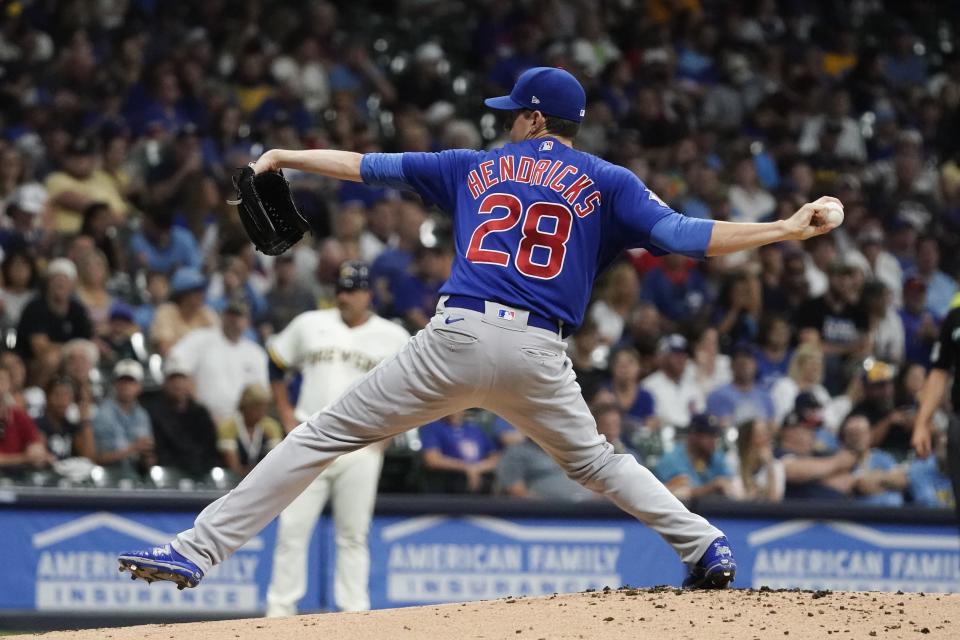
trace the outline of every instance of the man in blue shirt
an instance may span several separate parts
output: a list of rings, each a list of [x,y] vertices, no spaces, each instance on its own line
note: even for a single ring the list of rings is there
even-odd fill
[[[427,491],[453,493],[477,493],[489,490],[500,455],[496,444],[482,428],[466,420],[463,412],[457,412],[443,419],[431,423],[418,429],[422,446],[421,458],[426,474]]]
[[[120,555],[121,566],[140,578],[169,580],[189,588],[262,528],[337,457],[464,408],[478,406],[498,414],[538,443],[572,480],[610,500],[661,534],[691,570],[683,585],[694,588],[724,588],[731,582],[737,568],[728,542],[721,531],[687,509],[632,456],[618,453],[599,433],[577,383],[562,339],[582,324],[595,276],[628,248],[643,247],[658,254],[679,253],[696,258],[721,255],[787,240],[802,240],[831,231],[838,224],[828,213],[842,210],[838,200],[825,197],[776,222],[747,224],[690,219],[672,210],[630,171],[575,149],[572,144],[586,111],[586,92],[566,70],[541,67],[523,72],[509,95],[489,99],[486,106],[506,112],[511,142],[490,152],[458,149],[436,153],[366,154],[329,150],[269,150],[252,166],[255,173],[290,167],[335,178],[409,190],[453,216],[455,256],[450,278],[442,287],[437,313],[398,355],[383,362],[332,404],[293,430],[235,489],[203,512],[191,530],[181,533],[171,545]]]
[[[731,365],[733,381],[717,389],[708,396],[706,406],[707,413],[717,417],[727,426],[732,426],[753,418],[760,418],[764,420],[771,420],[775,414],[772,399],[768,391],[762,388],[756,381],[757,364],[751,345],[744,343],[739,343],[733,347]]]
[[[916,459],[911,462],[908,469],[909,491],[915,504],[931,507],[953,508],[956,503],[951,480],[948,475],[947,448],[948,440],[946,432],[938,432],[933,439],[933,454],[924,459]]]
[[[707,414],[697,414],[691,418],[685,443],[676,447],[662,457],[656,469],[656,475],[678,498],[686,500],[707,495],[717,495],[730,496],[732,487],[731,481],[732,476],[723,454],[717,447],[722,431],[719,419]]]
[[[200,268],[203,256],[194,237],[190,231],[182,227],[174,226],[171,214],[158,212],[144,217],[142,230],[134,234],[130,239],[130,251],[137,265],[153,272],[171,273],[181,267]]]

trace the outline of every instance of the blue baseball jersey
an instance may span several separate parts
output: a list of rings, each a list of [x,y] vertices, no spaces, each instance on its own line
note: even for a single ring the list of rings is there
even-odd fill
[[[360,164],[364,183],[410,189],[453,216],[455,257],[450,278],[440,289],[441,294],[473,296],[525,309],[575,328],[581,324],[595,277],[626,248],[643,247],[658,253],[673,252],[703,258],[714,222],[682,216],[666,205],[629,170],[567,146],[551,136],[513,143],[489,151],[449,150],[437,153],[366,154]]]

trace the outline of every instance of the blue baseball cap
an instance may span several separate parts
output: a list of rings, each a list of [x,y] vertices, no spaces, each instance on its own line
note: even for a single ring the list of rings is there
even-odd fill
[[[570,73],[562,69],[551,67],[534,67],[522,73],[517,80],[509,96],[503,96],[485,99],[484,104],[491,108],[502,110],[513,110],[526,109],[540,111],[547,115],[576,122],[581,122],[585,114],[586,94],[580,82]]]

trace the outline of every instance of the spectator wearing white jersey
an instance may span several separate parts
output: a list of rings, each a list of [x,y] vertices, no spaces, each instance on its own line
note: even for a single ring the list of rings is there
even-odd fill
[[[187,368],[195,383],[197,401],[208,409],[217,423],[231,416],[235,411],[243,389],[249,384],[269,385],[268,358],[264,349],[244,335],[250,324],[249,309],[245,302],[234,299],[227,304],[221,319],[221,327],[194,329],[173,346],[168,357],[173,358]]]

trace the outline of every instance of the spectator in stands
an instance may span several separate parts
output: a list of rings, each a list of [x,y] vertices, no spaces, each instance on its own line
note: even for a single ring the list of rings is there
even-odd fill
[[[631,423],[627,430],[633,430],[642,426],[657,427],[657,416],[655,410],[655,401],[653,395],[640,385],[641,363],[640,355],[634,348],[624,347],[614,351],[610,358],[611,379],[608,387],[612,393],[616,404],[623,413],[627,421]]]
[[[720,294],[714,314],[714,322],[725,352],[736,342],[755,342],[757,339],[762,308],[762,290],[759,280],[752,274],[747,271],[738,271],[728,277]]]
[[[150,166],[145,175],[149,201],[154,209],[154,215],[161,211],[166,215],[180,214],[186,218],[187,225],[194,234],[202,233],[202,214],[198,209],[202,202],[204,176],[203,171],[203,159],[197,127],[192,123],[179,122],[173,125],[177,130],[173,139],[162,148],[160,162]],[[161,218],[160,232],[170,229],[171,218]],[[180,266],[197,266],[197,262],[187,262],[169,267],[167,270]],[[183,253],[183,258],[189,260],[189,256]],[[163,76],[173,75],[164,71]],[[159,250],[167,248],[160,244]],[[223,161],[230,162],[229,156]],[[182,236],[185,241],[188,236]]]
[[[73,387],[78,408],[89,411],[103,397],[103,390],[96,369],[99,363],[100,353],[95,343],[89,340],[77,338],[63,345],[61,365],[58,372],[63,377],[70,381]]]
[[[424,327],[435,312],[439,297],[440,286],[449,278],[453,260],[453,245],[445,241],[429,246],[421,246],[418,250],[412,272],[398,277],[391,291],[394,315],[403,319],[406,325],[412,330],[418,330]]]
[[[575,481],[570,479],[556,462],[532,440],[526,437],[523,441],[508,448],[500,459],[496,469],[496,484],[500,492],[510,496],[545,499],[547,500],[579,502],[594,499],[594,494]]]
[[[43,437],[33,420],[22,410],[13,403],[10,391],[10,373],[4,368],[0,368],[0,473],[7,472],[14,473],[25,468],[33,468],[37,469],[46,467],[56,460],[55,456],[47,450]]]
[[[613,402],[602,402],[593,404],[591,411],[597,425],[597,430],[613,447],[615,454],[629,454],[639,459],[638,454],[629,447],[623,440],[623,414],[619,407]]]
[[[230,471],[242,478],[250,472],[259,461],[283,439],[284,431],[280,423],[266,413],[273,398],[267,388],[256,384],[249,384],[243,388],[239,400],[236,413],[217,424],[217,447]]]
[[[900,317],[903,327],[905,346],[904,358],[906,362],[918,363],[928,367],[930,363],[930,352],[939,335],[939,323],[941,319],[926,306],[926,284],[918,278],[909,278],[904,285],[904,305],[900,312]]]
[[[723,454],[717,447],[723,430],[720,423],[715,417],[700,413],[691,417],[687,430],[686,441],[663,456],[655,470],[657,476],[681,501],[709,495],[733,496],[732,476]]]
[[[654,398],[655,414],[662,425],[682,429],[688,425],[693,414],[703,410],[704,396],[691,378],[685,375],[688,358],[688,342],[681,334],[671,334],[662,339],[658,349],[660,356],[660,369],[643,380],[641,387]]]
[[[106,259],[108,264],[108,270],[114,272],[126,266],[126,256],[118,242],[118,230],[112,213],[108,205],[98,201],[85,208],[83,215],[83,223],[80,234],[89,238]]]
[[[93,432],[96,450],[95,461],[102,466],[116,468],[129,472],[145,470],[155,462],[155,446],[150,418],[139,402],[144,374],[143,367],[135,360],[126,359],[118,362],[113,369],[113,393],[101,403],[93,420]]]
[[[777,311],[791,317],[813,296],[807,274],[807,263],[802,252],[788,252],[784,257],[784,270],[781,280],[782,306]],[[764,290],[764,300],[769,301],[773,299]]]
[[[99,337],[106,333],[109,320],[109,314],[114,302],[114,298],[107,289],[107,281],[109,277],[109,268],[105,257],[99,250],[93,250],[80,258],[77,264],[78,277],[77,288],[77,295],[87,310],[93,327],[93,334]]]
[[[693,321],[705,311],[709,296],[706,283],[699,269],[693,261],[679,254],[669,254],[662,259],[662,263],[648,272],[642,282],[642,298],[655,304],[662,316],[666,325],[674,328],[679,324]]]
[[[157,352],[165,356],[170,348],[191,331],[197,329],[215,327],[220,323],[215,311],[204,304],[204,293],[207,283],[201,272],[191,268],[182,268],[175,272],[170,284],[170,301],[159,305],[156,310],[150,330],[150,338]]]
[[[757,367],[757,380],[761,387],[770,390],[776,380],[787,375],[789,371],[789,364],[793,354],[791,346],[791,328],[785,317],[766,313],[760,325],[759,336],[759,345],[755,352]]]
[[[428,492],[443,493],[488,493],[492,485],[494,472],[501,457],[498,447],[482,428],[466,420],[464,412],[458,412],[420,428],[419,433],[422,446],[420,457],[425,473],[425,487]]]
[[[916,410],[912,408],[904,408],[895,406],[895,390],[894,386],[895,368],[890,364],[870,358],[864,362],[861,375],[864,383],[864,399],[853,408],[852,413],[865,415],[870,422],[872,437],[872,446],[882,448],[903,460],[910,448],[910,443]]]
[[[269,327],[269,333],[279,332],[295,317],[301,313],[316,308],[316,300],[308,288],[297,281],[294,257],[290,252],[277,257],[274,263],[274,279],[273,284],[266,296],[266,303],[267,311],[264,320]]]
[[[731,360],[729,356],[720,352],[719,334],[715,327],[707,326],[693,332],[697,336],[693,349],[693,356],[686,366],[684,377],[691,379],[704,398],[716,389],[732,381]]]
[[[731,220],[745,222],[755,222],[767,220],[774,213],[776,206],[776,200],[759,182],[753,156],[747,155],[738,159],[735,165],[733,174],[734,184],[730,187],[728,194],[732,215]]]
[[[938,317],[945,317],[951,307],[952,301],[958,290],[957,282],[940,269],[940,247],[937,239],[931,236],[924,236],[917,241],[916,252],[916,267],[909,275],[922,281],[926,286],[926,307]]]
[[[721,423],[726,426],[733,426],[754,417],[764,420],[772,420],[774,416],[774,408],[772,399],[768,391],[762,388],[756,381],[757,367],[753,349],[750,344],[744,342],[735,345],[732,351],[732,372],[733,380],[728,384],[718,388],[707,397],[706,406],[707,413],[720,419]]]
[[[603,366],[598,361],[597,355],[603,354],[605,350],[601,345],[596,325],[590,317],[586,317],[573,336],[569,339],[567,353],[570,358],[579,383],[585,397],[589,397],[605,382],[606,374]]]
[[[170,292],[170,282],[166,274],[161,272],[148,272],[146,276],[145,294],[141,303],[135,310],[135,319],[141,330],[148,336],[154,320],[157,308],[168,301]]]
[[[14,405],[23,410],[30,416],[39,415],[45,402],[43,390],[27,387],[27,372],[26,367],[22,359],[16,351],[6,350],[0,353],[0,367],[8,372],[10,379],[10,393]],[[31,408],[39,406],[35,413],[31,413]]]
[[[871,446],[871,427],[869,419],[861,414],[851,413],[844,421],[840,428],[839,437],[841,444],[857,456],[857,462],[852,471],[855,477],[854,492],[858,501],[868,504],[891,507],[903,505],[903,492],[908,482],[906,468],[897,464],[893,457],[889,453]]]
[[[50,174],[45,183],[53,210],[54,224],[57,232],[69,234],[78,232],[82,225],[83,213],[87,206],[96,202],[105,202],[119,221],[126,218],[129,206],[113,180],[106,172],[97,167],[97,154],[94,141],[82,136],[77,136],[71,142],[65,153],[61,169]]]
[[[185,267],[200,269],[202,262],[202,254],[193,235],[187,229],[173,225],[173,217],[170,213],[157,211],[143,217],[141,230],[131,236],[129,243],[129,249],[135,266],[153,271],[171,274]]]
[[[24,309],[17,329],[17,344],[20,351],[33,368],[37,381],[45,381],[59,365],[61,345],[75,338],[91,338],[92,326],[86,308],[73,296],[77,275],[76,266],[67,258],[57,258],[48,265],[46,276],[47,280],[44,292],[31,300]]]
[[[221,319],[222,326],[196,329],[187,334],[170,349],[169,356],[186,369],[195,382],[197,401],[208,409],[216,422],[222,421],[234,413],[243,390],[247,385],[254,384],[269,386],[267,353],[262,347],[245,336],[250,324],[249,307],[241,300],[233,300],[227,304]]]
[[[639,280],[633,266],[628,262],[621,262],[605,274],[603,285],[590,309],[590,317],[596,325],[600,339],[604,344],[613,345],[620,341],[629,314],[636,307],[639,291]]]
[[[856,268],[842,261],[834,261],[829,268],[828,290],[824,295],[807,302],[797,312],[795,321],[800,331],[800,342],[820,340],[824,354],[825,374],[824,385],[831,393],[839,393],[846,382],[844,368],[851,360],[866,354],[869,347],[868,332],[868,318],[859,306],[859,293],[856,282]]]
[[[193,396],[193,381],[190,376],[192,369],[174,358],[167,358],[164,364],[164,382],[161,390],[143,398],[142,404],[150,419],[155,443],[157,464],[177,469],[195,478],[204,475],[222,462],[217,446],[217,437],[215,425],[207,409],[196,402]],[[230,370],[225,365],[221,371]]]
[[[73,384],[68,378],[53,378],[46,387],[46,404],[44,414],[35,422],[45,438],[47,450],[59,460],[77,456],[84,457],[93,460],[96,454],[93,432],[91,425],[91,407],[85,404],[83,413],[76,410]]]
[[[221,314],[231,300],[242,300],[248,306],[252,320],[259,320],[266,311],[266,301],[253,283],[259,274],[252,274],[246,262],[241,256],[230,256],[224,260],[224,265],[221,271],[213,276],[206,292],[206,300],[209,307]]]
[[[774,424],[781,424],[793,408],[799,395],[804,392],[811,393],[824,409],[824,422],[834,431],[839,428],[839,424],[852,407],[848,395],[832,397],[822,384],[823,376],[823,354],[819,346],[810,343],[800,345],[794,352],[790,362],[789,373],[775,381],[771,388],[771,395],[774,405]]]
[[[32,253],[43,247],[52,237],[43,224],[45,218],[43,214],[47,211],[48,193],[39,183],[27,183],[16,188],[7,201],[6,215],[11,224],[8,228],[0,229],[0,247],[5,252],[27,251]],[[0,205],[4,202],[0,197]]]
[[[9,252],[4,255],[2,266],[2,288],[0,288],[0,305],[2,305],[2,326],[6,328],[16,328],[24,309],[37,292],[38,279],[35,261],[29,253],[21,249]]]
[[[731,450],[727,460],[733,478],[731,496],[739,500],[770,502],[780,502],[784,496],[786,480],[783,462],[774,456],[772,431],[769,421],[753,418],[737,425],[737,439],[736,448]]]
[[[903,280],[903,273],[899,263],[894,256],[883,248],[885,236],[880,225],[870,225],[858,234],[857,239],[860,251],[855,251],[848,255],[847,259],[862,271],[864,277],[867,281],[876,280],[884,284],[892,296],[894,307],[899,308],[902,303],[901,292]]]
[[[905,346],[905,338],[901,319],[894,306],[889,292],[884,284],[878,281],[866,282],[863,288],[862,303],[868,318],[870,353],[875,357],[890,362],[900,362],[903,358]]]
[[[97,340],[101,351],[101,367],[110,368],[119,361],[125,359],[139,360],[145,354],[143,344],[135,346],[133,340],[135,335],[140,331],[135,319],[135,310],[123,301],[118,301],[113,304],[109,315],[106,333]]]
[[[783,463],[786,480],[785,499],[843,499],[852,493],[856,480],[852,473],[857,461],[856,455],[844,447],[831,454],[817,454],[816,443],[818,426],[815,422],[799,419],[787,419],[781,428],[775,455]]]
[[[947,432],[937,432],[933,438],[932,454],[923,459],[914,459],[908,467],[909,491],[913,502],[922,506],[948,508],[953,508],[956,502],[956,496],[948,472],[947,450],[948,444]]]
[[[494,416],[493,422],[491,426],[492,434],[495,441],[501,450],[523,442],[526,437],[508,422],[498,416]]]
[[[413,264],[414,256],[420,245],[420,229],[426,220],[426,214],[422,206],[417,203],[403,199],[399,204],[399,212],[397,228],[396,245],[383,251],[371,265],[371,277],[373,282],[376,305],[382,314],[387,309],[392,309],[393,302],[392,291],[398,279],[405,275]],[[340,256],[334,267],[335,271],[346,257]]]

